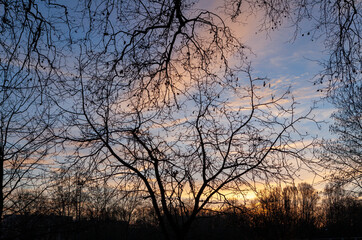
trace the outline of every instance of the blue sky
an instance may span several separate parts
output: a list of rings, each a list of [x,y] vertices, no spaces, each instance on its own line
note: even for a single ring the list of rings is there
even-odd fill
[[[289,26],[286,22],[279,30],[268,32],[259,32],[260,22],[258,16],[253,15],[240,19],[243,23],[233,23],[227,19],[226,20],[234,33],[252,50],[255,55],[251,56],[254,76],[270,78],[271,88],[276,91],[283,90],[290,86],[291,92],[298,104],[297,111],[300,113],[307,111],[314,103],[316,107],[314,113],[316,121],[324,121],[320,125],[320,129],[311,123],[305,123],[298,126],[301,131],[309,132],[321,138],[333,138],[329,131],[329,126],[332,122],[330,117],[332,112],[336,110],[324,99],[324,93],[316,90],[321,89],[321,86],[313,84],[322,68],[317,62],[327,58],[327,54],[324,48],[322,38],[319,39],[313,38],[312,34],[308,34],[311,28],[310,22],[302,22],[301,29],[295,36],[295,27]],[[318,184],[321,179],[306,171],[301,171],[299,179],[296,179],[296,183],[305,181],[314,184],[317,189],[323,188],[324,184]],[[201,0],[198,4],[198,8],[205,8],[223,15],[222,9],[218,8],[224,1],[212,0],[214,1]]]

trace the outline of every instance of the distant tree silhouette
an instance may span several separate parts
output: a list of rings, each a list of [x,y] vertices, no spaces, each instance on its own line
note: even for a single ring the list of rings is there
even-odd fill
[[[250,239],[292,239],[342,237],[357,237],[362,233],[360,228],[362,205],[361,201],[334,183],[327,185],[318,202],[315,189],[306,183],[302,183],[297,186],[272,187],[259,191],[258,198],[253,200],[252,204],[243,204],[231,199],[227,205],[217,211],[213,209],[205,209],[200,211],[199,216],[190,229],[189,239],[201,239],[205,238],[219,240],[227,238]],[[46,236],[50,239],[55,239],[60,236],[75,236],[76,233],[79,238],[100,239],[108,239],[116,236],[125,237],[129,240],[143,238],[160,239],[160,232],[157,228],[158,224],[157,215],[151,203],[143,202],[132,211],[132,224],[117,214],[120,205],[109,205],[105,212],[100,211],[98,215],[88,213],[89,207],[93,209],[102,209],[102,202],[94,198],[85,198],[84,207],[81,220],[76,218],[76,211],[72,217],[60,216],[60,212],[49,212],[52,206],[58,202],[52,196],[34,191],[17,191],[14,195],[14,202],[18,208],[14,210],[15,215],[6,216],[5,221],[8,236],[24,233],[32,229],[32,236]],[[118,196],[111,199],[116,204],[119,200]],[[102,197],[102,193],[93,193]],[[177,219],[184,218],[180,214]],[[110,187],[113,191],[119,189]],[[311,206],[312,210],[305,208]],[[30,195],[39,195],[35,197]]]
[[[9,200],[11,203],[11,213],[10,211],[8,212],[12,214],[29,215],[34,215],[45,214],[49,211],[50,207],[44,192],[40,191],[29,191],[23,189],[19,189],[13,194]]]
[[[297,187],[293,186],[285,186],[282,191],[283,207],[286,220],[286,222],[288,222],[292,224],[296,222],[296,217],[298,214],[298,191]]]
[[[299,198],[299,225],[301,233],[305,237],[310,237],[314,234],[314,230],[315,230],[318,223],[318,218],[319,212],[317,207],[319,196],[315,189],[309,184],[305,183],[298,184]]]
[[[76,167],[71,169],[61,168],[53,172],[49,179],[53,182],[48,186],[47,193],[50,200],[52,202],[50,212],[57,214],[55,215],[71,217],[75,219],[78,218],[79,220],[81,213],[80,206],[84,206],[85,195],[82,200],[79,195],[80,194],[79,190],[81,190],[79,184],[80,181],[84,181],[85,178],[82,175],[81,171]],[[84,182],[82,186],[84,188]]]
[[[273,187],[262,190],[258,193],[258,205],[256,214],[258,221],[254,222],[255,226],[261,228],[264,234],[265,239],[271,238],[274,239],[290,239],[298,237],[310,237],[316,234],[320,221],[319,217],[320,213],[318,201],[319,199],[319,195],[311,185],[306,183],[300,183],[298,186]]]
[[[330,183],[325,187],[324,194],[323,205],[325,217],[324,226],[327,230],[330,236],[351,236],[349,237],[360,236],[362,232],[359,226],[362,224],[362,220],[361,216],[362,212],[362,201],[350,194],[339,185],[335,183]]]

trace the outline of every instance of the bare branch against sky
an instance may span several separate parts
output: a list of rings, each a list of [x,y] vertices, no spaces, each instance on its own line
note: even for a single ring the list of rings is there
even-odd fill
[[[360,51],[361,1],[304,1],[299,0],[287,1],[228,0],[212,2],[220,7],[213,10],[203,2],[174,0],[80,1],[69,3],[58,3],[50,1],[0,1],[1,21],[0,25],[1,129],[0,149],[1,161],[1,216],[7,199],[20,187],[38,186],[43,169],[53,173],[49,191],[59,203],[57,212],[70,215],[72,211],[64,199],[65,194],[74,195],[76,217],[81,220],[81,210],[86,205],[82,200],[83,189],[94,189],[86,198],[110,203],[119,196],[132,196],[125,193],[131,189],[138,196],[151,203],[155,214],[166,238],[184,239],[197,216],[204,210],[221,203],[229,202],[229,198],[262,184],[276,182],[294,182],[301,170],[306,169],[315,174],[318,167],[327,165],[337,158],[321,158],[321,163],[313,158],[310,150],[316,146],[321,117],[314,112],[315,104],[302,100],[322,90],[336,107],[342,109],[360,93],[361,61]],[[305,79],[292,78],[289,82],[283,78],[271,80],[262,72],[270,66],[253,65],[254,54],[241,38],[238,29],[250,15],[256,15],[261,22],[252,33],[280,31],[285,24],[293,27],[294,33],[288,39],[298,40],[301,34],[322,42],[327,58],[318,59],[321,67],[317,78],[310,78],[318,88],[308,87]],[[332,129],[344,139],[346,115],[357,119],[351,129],[358,134],[356,148],[360,147],[361,107],[358,101],[352,109],[338,111],[334,116],[337,122]],[[357,165],[350,166],[350,161],[337,165],[345,169],[356,169],[360,180],[360,151],[356,152]],[[299,190],[308,195],[314,194],[309,185],[301,185]],[[299,96],[293,87],[299,84],[303,86],[305,96]],[[110,189],[118,184],[125,190],[119,195]],[[77,185],[66,191],[53,184]],[[297,69],[289,62],[285,68]],[[126,215],[135,210],[131,206]],[[342,145],[348,145],[351,140],[346,140]],[[348,155],[355,162],[355,155]]]

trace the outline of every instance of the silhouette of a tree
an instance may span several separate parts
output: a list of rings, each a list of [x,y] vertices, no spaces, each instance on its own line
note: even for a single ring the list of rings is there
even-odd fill
[[[5,209],[10,207],[7,200],[16,189],[33,186],[41,183],[35,180],[44,166],[42,161],[48,152],[49,136],[46,136],[47,129],[52,125],[53,121],[48,115],[47,100],[44,95],[49,77],[53,68],[56,51],[53,39],[57,32],[52,24],[53,19],[45,14],[46,6],[50,9],[60,7],[50,3],[38,4],[33,1],[0,1],[0,35],[0,77],[1,81],[0,92],[0,220]]]
[[[360,97],[362,93],[362,88],[361,84],[357,84],[353,87],[349,87],[339,91],[333,96],[332,100],[338,109],[332,116],[334,123],[330,128],[331,133],[336,135],[337,139],[333,140],[327,140],[323,142],[320,157],[322,165],[331,170],[330,179],[335,182],[339,182],[339,184],[348,185],[353,191],[361,193],[362,187],[361,183],[362,177],[362,105],[362,101]]]
[[[304,135],[297,131],[297,124],[304,120],[313,120],[309,112],[298,116],[295,111],[296,104],[288,91],[277,94],[266,86],[267,79],[253,77],[250,64],[247,59],[248,49],[235,38],[220,16],[206,10],[194,10],[190,4],[175,0],[171,1],[134,1],[111,4],[107,2],[93,3],[82,9],[82,28],[73,27],[81,36],[73,53],[77,55],[76,61],[69,61],[69,75],[62,74],[63,80],[54,84],[60,91],[53,98],[62,111],[62,132],[55,132],[58,138],[75,145],[75,158],[92,160],[97,167],[107,166],[114,175],[119,172],[141,180],[144,198],[151,201],[156,216],[166,236],[183,240],[199,212],[213,202],[227,198],[225,191],[239,191],[244,186],[252,185],[257,182],[290,177],[294,167],[290,159],[303,160],[303,150],[309,146],[303,143]]]
[[[301,220],[303,225],[308,229],[309,226],[313,226],[315,224],[316,220],[317,205],[319,198],[318,192],[309,184],[305,183],[302,183],[298,185],[298,190],[300,195],[299,199],[300,213]]]
[[[361,50],[362,2],[353,0],[347,1],[334,0],[308,1],[301,0],[283,1],[253,1],[229,0],[225,6],[226,11],[235,21],[247,11],[251,11],[263,15],[260,30],[268,31],[278,29],[284,24],[293,25],[295,29],[295,38],[301,36],[309,36],[313,40],[322,38],[328,58],[319,62],[323,67],[319,77],[314,84],[324,84],[324,88],[318,90],[326,91],[327,99],[339,110],[331,116],[336,121],[331,127],[331,132],[337,135],[338,141],[325,141],[323,145],[324,151],[321,160],[323,166],[334,169],[332,177],[334,182],[338,179],[346,184],[351,183],[357,191],[361,191],[361,133],[362,129],[361,124],[361,102],[360,98],[361,92]],[[305,22],[309,23],[309,29],[304,28]]]
[[[362,211],[362,207],[361,202],[358,198],[350,194],[349,195],[349,191],[344,190],[340,184],[336,183],[330,183],[325,187],[324,191],[323,208],[325,216],[324,225],[325,223],[325,228],[329,230],[331,235],[349,236],[353,236],[355,234],[359,234],[361,231],[359,227],[362,221],[360,217]]]
[[[260,222],[255,222],[255,225],[263,227],[265,232],[264,234],[266,238],[270,238],[287,239],[294,238],[298,236],[303,237],[308,237],[312,236],[320,223],[320,214],[318,202],[319,198],[318,192],[308,183],[299,183],[298,187],[294,186],[276,187],[267,188],[258,192],[259,214]]]

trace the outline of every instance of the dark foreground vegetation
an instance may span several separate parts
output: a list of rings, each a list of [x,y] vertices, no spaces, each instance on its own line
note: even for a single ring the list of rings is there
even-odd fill
[[[360,198],[356,197],[339,187],[328,185],[323,192],[317,192],[310,184],[302,183],[297,186],[273,187],[259,191],[256,198],[242,205],[236,200],[215,203],[215,207],[203,211],[198,217],[191,229],[186,239],[324,239],[342,237],[346,239],[359,239],[362,235],[362,202]],[[3,221],[3,234],[2,239],[80,239],[164,239],[155,214],[150,205],[146,204],[147,200],[135,199],[139,206],[132,207],[130,202],[116,208],[112,204],[112,199],[108,199],[108,204],[99,205],[91,200],[85,192],[82,204],[75,199],[60,207],[58,202],[44,196],[21,203],[28,208],[18,209],[17,213],[6,215]],[[30,200],[29,196],[20,198],[24,201]],[[59,207],[70,211],[60,211]],[[184,216],[179,216],[180,222]]]

